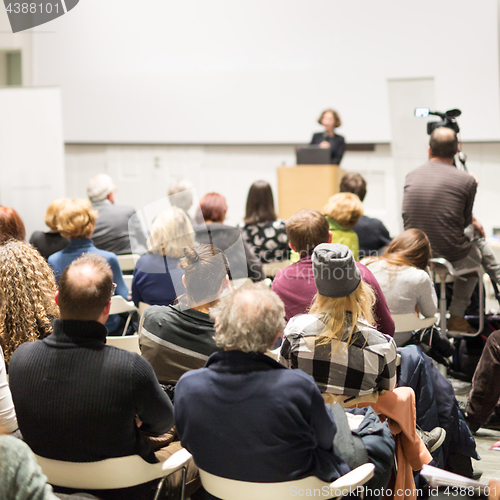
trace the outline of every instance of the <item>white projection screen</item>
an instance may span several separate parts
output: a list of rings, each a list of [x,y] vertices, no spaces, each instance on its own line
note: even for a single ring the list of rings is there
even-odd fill
[[[422,0],[415,2],[396,0],[255,0],[248,2],[229,0],[81,0],[76,7],[34,34],[34,84],[38,86],[62,86],[65,139],[66,143],[285,144],[308,142],[312,132],[321,129],[315,121],[322,108],[336,107],[344,123],[339,131],[350,142],[390,142],[390,136],[387,78],[434,78],[438,110],[460,108],[463,113],[460,122],[464,141],[500,140],[498,25],[498,0]],[[426,107],[426,102],[415,102],[416,107]]]

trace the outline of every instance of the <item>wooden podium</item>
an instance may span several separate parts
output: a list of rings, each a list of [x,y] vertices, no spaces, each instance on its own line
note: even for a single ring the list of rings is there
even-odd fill
[[[321,211],[329,198],[333,195],[339,192],[340,180],[346,172],[337,165],[302,165],[293,167],[278,167],[277,171],[278,177],[278,186],[279,216],[286,220],[301,209],[313,209]]]

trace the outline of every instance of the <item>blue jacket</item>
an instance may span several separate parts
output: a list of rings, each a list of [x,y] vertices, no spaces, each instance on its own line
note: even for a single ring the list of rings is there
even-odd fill
[[[204,368],[185,373],[177,383],[175,395],[175,416],[177,429],[183,446],[191,452],[197,465],[209,473],[232,479],[255,482],[278,482],[298,479],[313,475],[329,482],[350,471],[345,462],[333,453],[333,440],[337,428],[325,406],[324,401],[313,379],[300,370],[289,370],[264,354],[229,351],[212,354]]]
[[[179,296],[185,294],[185,288],[182,282],[183,271],[177,267],[181,259],[171,258],[149,253],[142,256],[137,262],[133,273],[132,290],[132,299],[137,307],[141,301],[151,305],[159,305],[166,306],[174,303],[175,299]]]
[[[117,285],[116,294],[120,295],[126,299],[128,295],[128,288],[124,281],[121,269],[116,255],[110,252],[98,249],[94,245],[91,239],[72,239],[68,245],[62,250],[53,254],[48,258],[48,262],[53,270],[58,284],[62,274],[66,268],[71,262],[85,253],[94,253],[100,255],[106,259],[112,270],[113,274],[113,280]],[[110,317],[106,323],[106,326],[111,332],[117,328],[119,324],[119,317],[115,315]]]
[[[453,471],[452,460],[448,460],[450,454],[459,454],[479,460],[476,450],[475,441],[458,406],[452,384],[435,367],[431,358],[425,355],[415,344],[397,350],[401,356],[401,362],[398,380],[398,386],[404,386],[413,388],[416,398],[417,425],[428,432],[438,425],[447,431],[446,438],[442,446],[432,453],[436,466]]]

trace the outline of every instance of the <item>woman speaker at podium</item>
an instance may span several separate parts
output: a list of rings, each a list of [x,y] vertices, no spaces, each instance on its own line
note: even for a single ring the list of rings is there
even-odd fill
[[[344,137],[335,133],[335,129],[341,126],[341,120],[339,114],[334,109],[327,109],[322,112],[317,122],[325,128],[325,132],[314,133],[310,145],[318,145],[323,148],[330,148],[330,152],[331,164],[339,165],[345,151],[345,144]]]

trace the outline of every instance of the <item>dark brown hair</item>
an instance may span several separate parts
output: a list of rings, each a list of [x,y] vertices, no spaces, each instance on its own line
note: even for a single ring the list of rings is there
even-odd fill
[[[0,244],[10,239],[14,239],[24,241],[26,236],[26,230],[23,222],[16,210],[11,207],[5,206],[0,206]]]
[[[58,301],[61,318],[67,320],[97,320],[102,313],[104,308],[110,300],[113,288],[113,276],[111,268],[104,258],[96,254],[86,253],[71,262],[62,274],[59,285],[59,296]],[[92,269],[91,273],[86,273],[83,280],[81,275],[75,276],[77,269],[86,266]]]
[[[395,238],[393,240],[385,252],[380,258],[393,265],[400,266],[412,266],[424,270],[429,266],[429,261],[432,257],[431,246],[427,235],[422,231],[418,229],[410,229],[405,231]]]
[[[445,127],[438,127],[431,133],[429,144],[431,151],[431,157],[450,159],[454,157],[458,149],[458,139],[456,133],[452,129]]]
[[[223,281],[226,275],[228,275],[229,265],[226,257],[222,250],[209,244],[202,244],[195,248],[189,247],[184,248],[184,257],[179,264],[179,268],[183,269],[186,288],[186,293],[191,307],[212,302],[217,299]]]
[[[358,173],[351,172],[344,175],[341,180],[340,185],[340,192],[344,192],[356,194],[363,203],[367,191],[367,187],[366,180]]]
[[[246,212],[244,220],[244,224],[255,224],[259,222],[276,221],[276,216],[274,208],[274,200],[272,190],[270,184],[262,179],[253,183],[248,192],[246,207]]]
[[[337,111],[333,109],[327,109],[323,111],[318,119],[318,123],[322,125],[322,120],[324,115],[329,112],[333,114],[334,120],[334,127],[336,128],[341,126],[342,124],[340,117]]]
[[[226,202],[225,197],[217,193],[213,192],[207,194],[203,196],[199,202],[202,216],[205,221],[209,220],[213,222],[223,222],[226,213],[228,208]],[[204,222],[202,221],[196,221],[199,222]]]
[[[319,212],[315,210],[308,210],[304,209],[293,215],[286,223],[286,230],[289,241],[301,257],[310,253],[318,245],[322,243],[328,243],[329,237],[329,225],[325,217]]]

